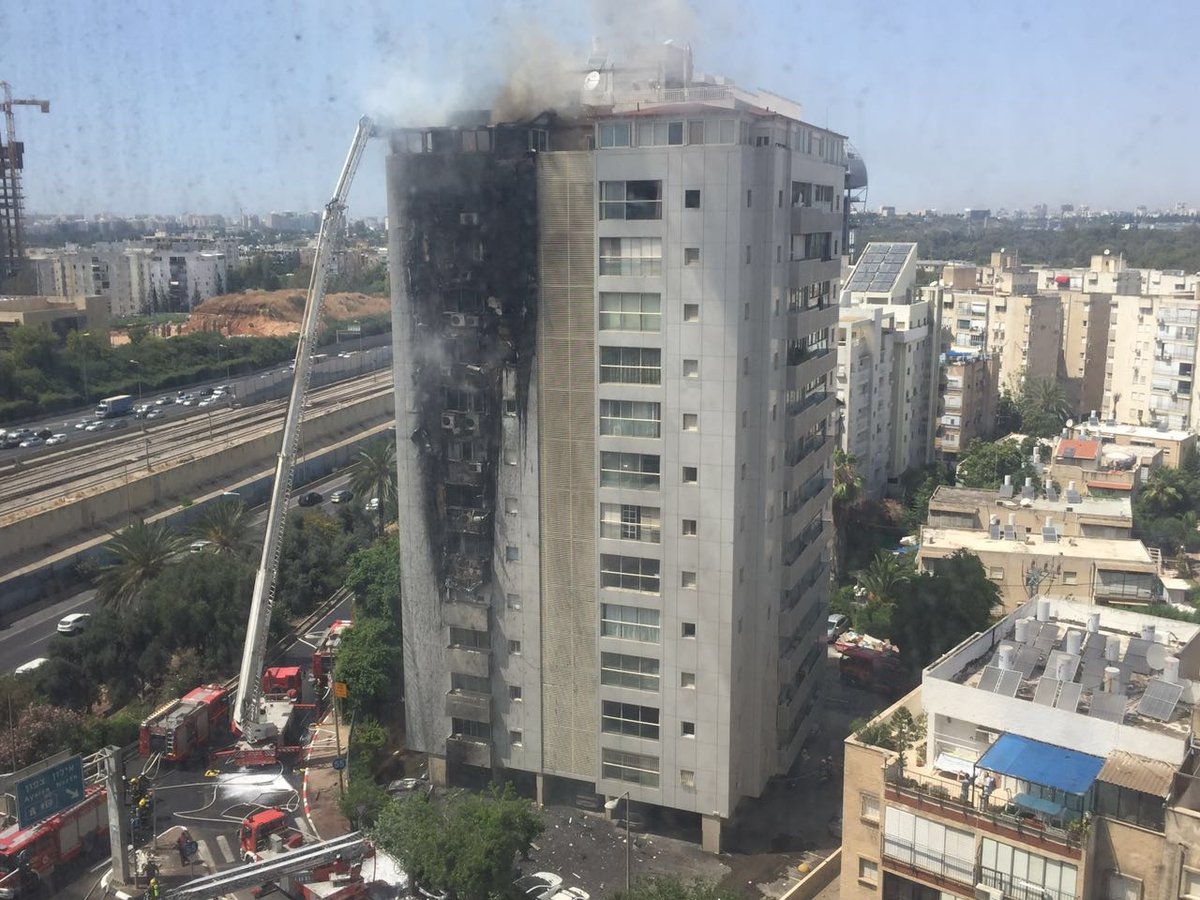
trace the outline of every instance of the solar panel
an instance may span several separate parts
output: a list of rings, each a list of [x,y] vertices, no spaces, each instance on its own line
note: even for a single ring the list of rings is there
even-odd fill
[[[1045,672],[1052,674],[1055,678],[1059,678],[1059,661],[1064,659],[1070,661],[1071,665],[1069,672],[1069,677],[1064,680],[1069,681],[1073,681],[1078,670],[1080,661],[1080,657],[1061,650],[1052,650],[1046,663]]]
[[[994,692],[1002,674],[1003,670],[996,666],[989,665],[983,669],[978,686],[980,690],[988,692]]]
[[[1147,675],[1152,672],[1146,657],[1146,652],[1151,645],[1149,641],[1139,638],[1131,638],[1128,642],[1125,654],[1122,661],[1135,673]]]
[[[1056,702],[1054,706],[1058,709],[1074,712],[1076,711],[1082,690],[1082,685],[1075,682],[1068,682],[1063,684]]]
[[[1038,649],[1044,652],[1049,651],[1058,640],[1058,626],[1051,623],[1042,624],[1042,626],[1034,644]]]
[[[1089,712],[1089,716],[1116,723],[1122,723],[1124,718],[1126,698],[1121,694],[1113,694],[1096,691],[1092,694]]]
[[[1060,687],[1060,683],[1056,678],[1044,676],[1038,681],[1033,698],[1033,702],[1040,705],[1053,706]]]
[[[1023,647],[1018,653],[1014,662],[1014,668],[1025,678],[1029,678],[1038,664],[1041,660],[1041,654],[1035,647]]]
[[[1088,658],[1103,657],[1106,648],[1107,640],[1105,636],[1098,633],[1088,633],[1083,647],[1083,657]]]
[[[915,245],[911,243],[899,242],[874,242],[868,244],[855,267],[846,287],[851,291],[890,291],[894,285]]]
[[[1103,677],[1107,662],[1103,657],[1085,658],[1083,666],[1083,674],[1081,678],[1081,683],[1084,689],[1092,690],[1101,688],[1103,684]]]
[[[1136,709],[1139,714],[1164,721],[1168,721],[1172,718],[1177,703],[1182,693],[1183,685],[1173,684],[1156,678],[1148,681],[1145,691]]]
[[[1002,673],[999,683],[994,693],[1015,698],[1018,689],[1023,679],[1021,671],[1015,670],[1009,670]]]

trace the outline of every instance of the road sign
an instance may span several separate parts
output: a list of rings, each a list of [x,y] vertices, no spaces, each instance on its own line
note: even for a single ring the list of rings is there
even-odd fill
[[[346,699],[348,695],[348,691],[346,683],[342,682],[334,682],[334,695],[339,699]]]
[[[339,756],[334,758],[332,762],[332,768],[337,771],[345,770],[346,766],[346,758]]]
[[[18,782],[16,786],[19,826],[25,828],[83,800],[85,795],[82,771],[82,758],[77,755]]]

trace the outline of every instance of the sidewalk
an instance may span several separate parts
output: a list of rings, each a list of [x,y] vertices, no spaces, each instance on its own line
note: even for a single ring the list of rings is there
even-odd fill
[[[339,724],[335,733],[334,714],[330,709],[324,720],[312,727],[310,744],[306,752],[302,796],[305,814],[317,837],[322,840],[332,838],[350,832],[350,824],[339,808],[340,789],[339,772],[332,767],[340,744],[343,759],[346,755],[350,729],[344,722]]]

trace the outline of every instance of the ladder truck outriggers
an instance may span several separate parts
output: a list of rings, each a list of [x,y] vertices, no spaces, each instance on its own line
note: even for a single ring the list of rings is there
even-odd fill
[[[300,723],[298,697],[286,678],[282,680],[285,690],[277,689],[280,673],[272,669],[271,685],[264,685],[264,666],[270,618],[277,584],[280,552],[305,399],[311,373],[312,353],[319,327],[326,280],[334,249],[344,230],[347,196],[367,142],[375,130],[369,117],[361,118],[331,200],[325,205],[297,349],[294,376],[268,511],[266,535],[255,580],[233,714],[233,727],[239,738],[229,756],[238,765],[265,765],[299,751]]]

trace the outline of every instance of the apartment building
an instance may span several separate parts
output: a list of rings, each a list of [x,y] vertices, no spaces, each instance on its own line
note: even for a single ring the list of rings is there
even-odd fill
[[[1046,900],[1172,900],[1200,895],[1200,871],[1194,849],[1200,845],[1200,769],[1195,738],[1200,662],[1199,626],[1140,614],[1039,597],[1027,602],[984,633],[969,638],[924,669],[921,685],[845,742],[840,896],[849,900],[881,897],[908,900],[1039,898]],[[882,728],[895,728],[902,708],[923,726],[908,737],[904,754],[870,743]]]
[[[872,242],[865,247],[843,288],[839,315],[837,389],[843,417],[841,441],[843,448],[857,457],[866,493],[877,498],[898,487],[900,476],[908,469],[926,464],[932,459],[936,395],[933,388],[939,347],[938,306],[923,299],[915,283],[917,244]]]
[[[1016,492],[1010,483],[998,490],[964,488],[942,485],[936,488],[929,502],[928,523],[931,527],[975,531],[987,530],[994,524],[999,525],[1003,535],[1008,527],[1014,530],[1014,538],[1022,539],[1044,528],[1047,517],[1054,519],[1056,529],[1064,538],[1091,537],[1110,539],[1130,539],[1132,535],[1132,505],[1129,498],[1102,499],[1080,495],[1071,484],[1060,497],[1051,485],[1045,493],[1036,493],[1032,485]]]
[[[1015,609],[1035,594],[1049,592],[1098,605],[1114,603],[1125,605],[1157,603],[1162,597],[1160,552],[1136,540],[1065,535],[1059,517],[1046,515],[1040,527],[1025,533],[1018,524],[1017,512],[991,515],[988,527],[981,529],[940,528],[926,525],[921,528],[917,564],[919,571],[935,571],[940,561],[964,549],[979,558],[990,579],[997,584],[1005,611]]]
[[[1182,460],[1196,449],[1197,435],[1194,431],[1172,430],[1162,427],[1149,427],[1103,422],[1093,416],[1088,421],[1073,425],[1068,431],[1069,437],[1098,440],[1105,451],[1115,454],[1121,451],[1127,451],[1139,455],[1148,454],[1159,459],[1161,465],[1171,468],[1178,468]]]
[[[793,762],[815,719],[825,650],[819,640],[827,602],[827,515],[835,408],[833,374],[846,160],[843,136],[805,123],[798,105],[693,73],[690,52],[668,45],[639,70],[594,59],[576,105],[500,123],[466,117],[455,127],[398,130],[387,159],[397,418],[397,446],[408,746],[428,754],[435,781],[477,777],[493,769],[539,795],[591,793],[694,814],[707,848],[718,849],[723,820]]]
[[[962,352],[949,350],[940,357],[938,412],[934,434],[935,451],[943,458],[954,458],[976,439],[990,440],[994,435],[996,411],[999,394],[997,380],[997,366],[988,354],[982,351]]]
[[[8,332],[15,326],[35,326],[48,328],[60,339],[64,340],[70,331],[90,331],[107,338],[111,316],[108,301],[98,296],[65,298],[56,296],[0,296],[0,349],[7,349],[9,342]]]

